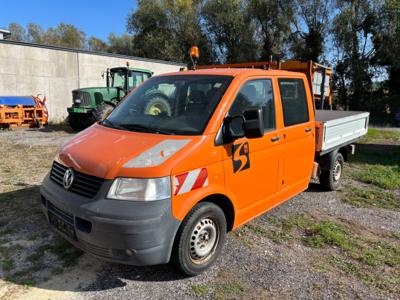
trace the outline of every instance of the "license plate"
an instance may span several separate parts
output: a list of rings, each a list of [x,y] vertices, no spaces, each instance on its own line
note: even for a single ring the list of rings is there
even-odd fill
[[[55,227],[55,228],[69,237],[75,240],[76,240],[76,236],[74,227],[60,218],[49,211],[48,216],[49,214],[49,221],[51,225]]]

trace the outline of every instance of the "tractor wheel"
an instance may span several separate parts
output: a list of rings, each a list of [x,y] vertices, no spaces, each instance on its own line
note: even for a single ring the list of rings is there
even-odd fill
[[[93,114],[81,113],[70,113],[68,117],[68,122],[71,128],[75,131],[80,131],[86,128],[92,124],[93,124],[95,120],[94,119],[92,115]]]
[[[160,96],[155,96],[148,102],[145,108],[144,113],[147,115],[157,115],[164,114],[168,116],[171,116],[171,109],[170,105],[167,100]]]
[[[101,121],[105,119],[112,111],[115,108],[111,105],[106,103],[102,103],[95,108],[93,112],[93,116],[96,122],[97,121]]]

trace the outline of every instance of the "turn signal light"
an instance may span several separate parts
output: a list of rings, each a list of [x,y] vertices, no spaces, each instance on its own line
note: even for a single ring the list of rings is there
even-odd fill
[[[190,49],[189,53],[192,58],[199,59],[199,50],[197,46],[192,46]]]

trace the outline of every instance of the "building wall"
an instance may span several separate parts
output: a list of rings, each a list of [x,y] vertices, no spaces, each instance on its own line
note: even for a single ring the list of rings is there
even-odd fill
[[[126,56],[112,55],[52,47],[48,47],[5,41],[0,41],[0,96],[46,95],[50,122],[61,122],[67,117],[67,107],[72,105],[72,95],[71,91],[80,87],[105,86],[105,81],[102,77],[102,73],[108,68],[122,66],[129,62],[131,67],[139,67],[152,70],[155,75],[170,72],[178,71],[182,64]]]

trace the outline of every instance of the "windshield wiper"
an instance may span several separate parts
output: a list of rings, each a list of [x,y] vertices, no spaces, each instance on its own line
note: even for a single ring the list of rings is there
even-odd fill
[[[104,120],[100,122],[100,124],[105,126],[108,127],[119,129],[124,129],[123,127],[114,123],[107,119],[104,119]]]
[[[119,126],[125,129],[136,131],[153,133],[170,135],[174,135],[175,133],[173,132],[157,128],[153,128],[138,124],[120,124]]]

